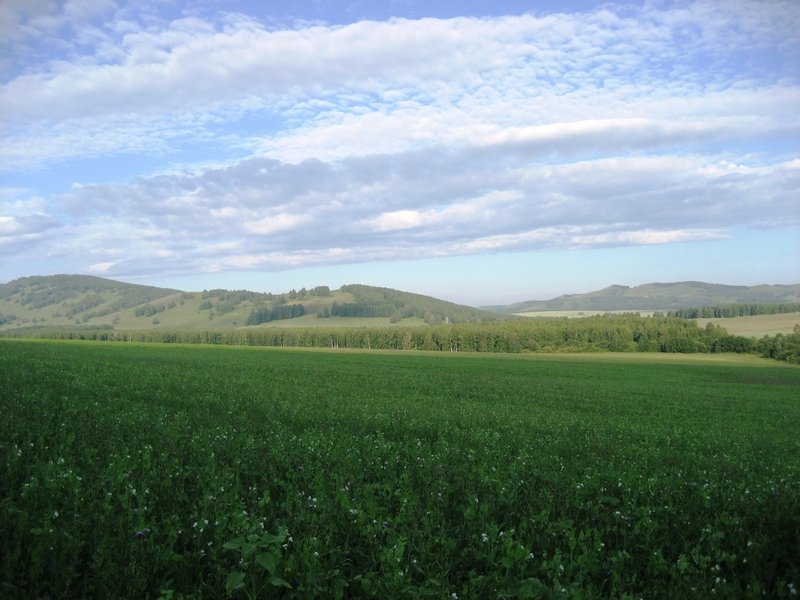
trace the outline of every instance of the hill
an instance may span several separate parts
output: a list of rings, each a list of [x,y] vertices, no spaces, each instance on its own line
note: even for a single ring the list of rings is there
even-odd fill
[[[690,281],[673,283],[651,283],[633,287],[613,285],[598,291],[583,294],[565,295],[546,301],[527,301],[499,307],[482,307],[504,314],[515,314],[551,311],[665,311],[677,309],[711,305],[754,303],[787,303],[800,302],[800,284],[788,285],[733,286]]]
[[[348,285],[333,291],[326,286],[277,294],[252,292],[244,290],[208,290],[193,292],[124,283],[98,277],[78,275],[54,275],[21,278],[0,286],[0,329],[18,329],[28,327],[98,327],[120,329],[194,329],[285,326],[297,327],[344,326],[435,325],[444,323],[484,322],[510,319],[514,317],[456,304],[417,294],[363,285]]]

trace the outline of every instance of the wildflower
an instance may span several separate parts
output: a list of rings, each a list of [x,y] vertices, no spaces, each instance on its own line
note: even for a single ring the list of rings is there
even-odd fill
[[[489,542],[488,541],[488,535],[485,533],[483,533],[481,534],[482,540],[485,543]]]

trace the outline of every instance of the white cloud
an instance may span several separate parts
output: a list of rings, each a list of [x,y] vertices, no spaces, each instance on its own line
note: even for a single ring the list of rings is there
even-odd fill
[[[598,234],[594,235],[575,235],[571,237],[570,241],[575,244],[592,246],[599,245],[641,245],[662,244],[697,241],[703,241],[723,239],[729,236],[712,231],[689,231],[685,230],[659,231],[643,230],[645,231],[628,231]]]
[[[438,149],[307,165],[252,159],[229,165],[159,176],[124,185],[80,186],[64,199],[65,206],[102,207],[113,200],[116,213],[86,219],[81,225],[61,228],[60,252],[67,252],[67,245],[99,263],[114,262],[108,274],[139,274],[150,270],[203,272],[239,268],[282,269],[300,265],[528,250],[660,244],[725,239],[732,227],[800,224],[793,197],[799,169],[797,159],[776,165],[733,163],[725,156],[626,156],[582,160],[563,164],[538,164],[521,157],[517,142],[452,150]],[[759,210],[753,210],[752,197],[760,198]]]
[[[87,270],[92,273],[101,274],[105,274],[116,264],[113,262],[105,262],[103,263],[99,263],[89,266]]]
[[[367,224],[379,231],[388,231],[413,228],[431,222],[435,214],[432,210],[425,213],[419,211],[407,210],[402,210],[382,214],[368,221]]]
[[[0,13],[0,27],[28,26],[25,41],[63,30],[67,48],[55,59],[31,59],[0,84],[0,163],[10,175],[27,168],[47,172],[57,162],[146,156],[188,164],[114,184],[80,182],[68,193],[45,199],[37,193],[0,197],[2,243],[29,248],[34,240],[43,255],[81,257],[91,269],[113,274],[259,268],[533,249],[674,243],[721,238],[731,228],[798,224],[796,137],[800,131],[798,62],[800,6],[794,1],[716,3],[708,0],[666,5],[655,3],[572,14],[360,22],[345,26],[307,24],[283,30],[238,14],[215,20],[194,15],[169,22],[124,6],[112,21],[100,23],[115,7],[78,0],[61,5],[9,3]]]
[[[10,235],[10,234],[14,233],[20,229],[20,225],[19,224],[14,217],[6,216],[0,216],[0,236]]]
[[[305,29],[271,31],[251,19],[219,26],[194,17],[174,21],[165,29],[129,31],[116,42],[120,56],[109,62],[90,55],[77,62],[52,62],[47,70],[17,76],[2,87],[2,107],[6,119],[90,117],[99,114],[153,114],[198,108],[221,102],[234,102],[249,95],[270,98],[270,103],[291,103],[314,97],[330,101],[330,94],[361,92],[389,100],[397,90],[413,90],[435,103],[455,104],[467,93],[516,93],[519,98],[572,96],[611,88],[619,102],[671,80],[672,95],[683,95],[697,87],[696,69],[725,69],[729,78],[747,80],[748,73],[727,64],[742,50],[740,45],[765,46],[782,34],[784,43],[794,35],[790,26],[800,23],[799,11],[793,2],[747,3],[747,11],[695,3],[694,10],[644,11],[628,18],[607,11],[539,18],[528,15],[490,19],[459,18],[448,20],[361,22],[342,27],[313,26]],[[697,62],[699,52],[708,63],[701,67]]]
[[[308,215],[298,215],[282,213],[270,217],[267,217],[251,223],[245,223],[244,227],[248,232],[260,235],[264,235],[286,230],[292,229],[311,220]]]

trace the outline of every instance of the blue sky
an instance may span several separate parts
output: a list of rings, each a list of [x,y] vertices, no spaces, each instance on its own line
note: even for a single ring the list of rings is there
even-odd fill
[[[222,288],[280,292],[293,288],[360,283],[392,287],[474,305],[501,304],[595,290],[609,285],[694,280],[740,285],[800,283],[800,4],[794,0],[754,1],[532,2],[490,1],[432,2],[397,0],[259,2],[219,1],[3,0],[0,4],[0,283],[28,275],[80,273],[189,290]]]

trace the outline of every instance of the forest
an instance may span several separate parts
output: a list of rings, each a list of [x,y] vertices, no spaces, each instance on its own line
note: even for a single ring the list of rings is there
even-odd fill
[[[688,319],[703,318],[732,318],[739,317],[800,312],[800,303],[740,303],[677,309],[668,312],[667,316],[679,317]]]
[[[758,339],[729,335],[725,329],[712,323],[701,329],[695,321],[676,317],[643,317],[633,314],[606,315],[576,319],[561,318],[502,321],[491,323],[469,323],[422,327],[344,328],[260,328],[213,330],[184,329],[116,330],[110,327],[62,328],[29,328],[0,332],[1,336],[52,339],[82,339],[86,340],[255,346],[439,351],[446,352],[518,353],[531,352],[584,352],[755,353],[765,357],[800,364],[800,325],[789,335],[779,334]]]

